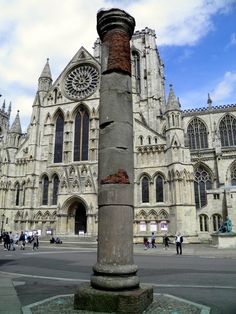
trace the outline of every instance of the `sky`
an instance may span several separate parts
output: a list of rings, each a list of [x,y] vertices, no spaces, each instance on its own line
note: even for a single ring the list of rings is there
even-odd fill
[[[96,30],[96,15],[98,10],[116,7],[124,10],[133,16],[136,21],[136,31],[148,27],[156,31],[158,49],[165,66],[166,90],[168,94],[169,84],[173,84],[175,94],[179,98],[183,109],[206,107],[209,92],[214,106],[236,103],[236,0],[95,0],[91,1],[83,0],[0,0],[0,95],[0,108],[5,98],[7,107],[12,101],[11,124],[19,109],[23,133],[26,132],[30,119],[34,97],[37,90],[38,79],[48,57],[54,81],[82,45],[93,55],[93,44],[98,36]]]

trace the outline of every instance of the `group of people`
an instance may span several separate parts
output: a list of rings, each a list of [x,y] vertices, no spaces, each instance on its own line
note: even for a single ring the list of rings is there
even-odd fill
[[[182,250],[183,236],[178,232],[175,237],[176,251],[177,255],[182,255]],[[151,248],[156,248],[156,237],[154,232],[152,232],[151,239],[151,243],[150,243],[148,239],[148,237],[144,237],[144,249],[146,250],[151,247]],[[163,237],[163,241],[164,249],[168,249],[171,242],[167,234],[166,233]],[[149,245],[151,244],[151,246]]]
[[[32,249],[35,250],[39,248],[39,240],[38,233],[32,234],[31,236],[27,236],[22,230],[20,234],[20,235],[17,233],[13,234],[12,231],[8,232],[6,232],[4,231],[1,235],[1,239],[3,242],[4,246],[4,250],[13,251],[15,251],[17,246],[18,248],[20,245],[20,250],[25,250],[26,244],[27,243],[33,244]]]

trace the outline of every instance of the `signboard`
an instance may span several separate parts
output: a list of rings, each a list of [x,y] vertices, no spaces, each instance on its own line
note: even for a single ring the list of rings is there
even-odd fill
[[[140,222],[139,228],[140,226],[140,231],[145,232],[146,230],[146,223],[144,222]]]
[[[161,231],[168,231],[168,223],[165,221],[161,221],[160,223],[160,227]]]

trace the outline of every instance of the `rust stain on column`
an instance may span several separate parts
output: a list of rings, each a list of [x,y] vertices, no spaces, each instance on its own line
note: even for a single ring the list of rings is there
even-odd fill
[[[130,184],[129,178],[127,172],[123,169],[119,169],[117,173],[110,175],[105,178],[101,180],[101,184]]]
[[[117,30],[113,30],[108,32],[104,37],[103,43],[106,45],[108,52],[108,59],[107,68],[105,72],[102,74],[113,72],[111,71],[118,72],[125,72],[131,75],[131,70],[130,49],[129,38],[127,34],[121,31]]]

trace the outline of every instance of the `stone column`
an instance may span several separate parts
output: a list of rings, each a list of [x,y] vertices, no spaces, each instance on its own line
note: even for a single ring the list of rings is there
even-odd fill
[[[99,11],[97,15],[97,30],[101,40],[102,55],[101,53],[102,73],[100,91],[99,124],[98,186],[98,243],[97,262],[93,268],[94,273],[91,277],[91,285],[79,289],[74,299],[75,309],[83,309],[101,312],[130,313],[136,314],[141,313],[152,301],[152,288],[140,288],[137,273],[138,268],[133,262],[133,232],[134,172],[133,149],[133,117],[131,87],[131,77],[130,40],[134,30],[135,22],[134,18],[122,10],[116,9],[111,9],[107,11]]]
[[[104,289],[124,289],[137,287],[140,281],[136,275],[137,270],[137,266],[133,264],[133,154],[133,120],[131,86],[131,72],[130,49],[129,41],[133,33],[135,22],[133,18],[123,11],[116,9],[112,9],[108,11],[100,11],[97,16],[97,28],[102,44],[102,73],[100,90],[99,129],[98,184],[98,252],[97,263],[94,267],[94,275],[91,279],[91,283],[93,287]]]

